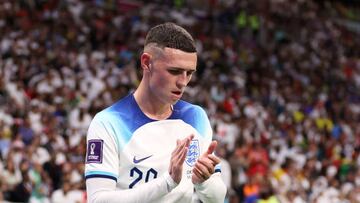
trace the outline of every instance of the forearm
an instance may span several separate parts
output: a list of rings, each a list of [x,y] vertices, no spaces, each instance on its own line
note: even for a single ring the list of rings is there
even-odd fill
[[[225,198],[226,192],[227,190],[225,185],[221,178],[221,173],[214,173],[209,179],[204,182],[200,184],[195,184],[195,189],[198,196],[202,202],[211,203],[223,203]]]
[[[88,200],[89,203],[126,203],[138,203],[151,202],[169,193],[176,185],[168,174],[153,180],[147,183],[143,184],[131,189],[122,190],[116,189],[116,184],[114,181],[100,178],[93,178],[86,181]]]

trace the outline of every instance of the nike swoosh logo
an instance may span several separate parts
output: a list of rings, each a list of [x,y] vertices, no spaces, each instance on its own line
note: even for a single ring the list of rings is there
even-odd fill
[[[140,159],[136,159],[136,156],[133,157],[133,162],[136,164],[141,162],[153,156],[154,155],[151,155]]]

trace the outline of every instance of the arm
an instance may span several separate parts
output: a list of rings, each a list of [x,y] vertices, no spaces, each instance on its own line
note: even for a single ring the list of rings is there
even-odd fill
[[[186,156],[190,142],[193,136],[189,136],[183,140],[177,142],[177,145],[172,154],[169,166],[169,173],[167,173],[163,176],[143,184],[131,189],[123,189],[121,190],[116,188],[116,181],[119,174],[117,174],[119,161],[118,152],[116,142],[107,130],[108,129],[99,123],[94,122],[90,126],[87,139],[88,139],[86,173],[86,183],[88,202],[119,202],[119,200],[124,203],[147,202],[159,199],[169,193],[180,182],[182,173],[182,166]],[[89,161],[90,158],[95,159],[90,162]],[[96,149],[102,148],[101,152]],[[97,159],[92,158],[96,156]]]
[[[195,190],[199,197],[202,202],[213,203],[220,203],[224,202],[225,197],[227,190],[225,185],[221,177],[220,168],[219,171],[214,166],[219,166],[220,160],[219,158],[212,154],[217,146],[217,142],[213,141],[210,145],[208,149],[197,161],[193,169],[193,174],[192,181],[194,184]]]
[[[224,201],[227,190],[225,185],[221,177],[221,173],[219,172],[215,172],[217,173],[212,174],[210,178],[203,182],[198,184],[194,184],[195,189],[197,194],[202,202],[211,203],[223,203]]]
[[[206,151],[199,157],[193,169],[192,180],[194,185],[195,191],[202,202],[211,203],[223,203],[224,201],[227,189],[221,177],[220,168],[220,159],[213,154],[217,146],[217,141],[212,141],[212,129],[208,118],[206,113],[203,109],[199,107],[196,112],[195,116],[192,116],[192,118],[196,118],[196,121],[193,121],[195,127],[201,135],[203,135],[205,139],[203,145]]]
[[[100,203],[104,202],[108,203],[117,202],[120,198],[122,203],[136,203],[151,202],[160,198],[171,192],[172,189],[176,187],[181,180],[182,170],[182,166],[186,156],[189,143],[193,137],[192,135],[182,140],[177,142],[177,146],[173,152],[169,169],[170,174],[167,173],[163,176],[159,178],[153,180],[147,183],[142,184],[136,187],[131,189],[121,190],[116,189],[116,182],[113,180],[105,178],[90,178],[86,180],[86,185],[88,198],[88,202]]]
[[[160,177],[149,182],[138,186],[134,188],[130,189],[122,190],[116,189],[116,183],[114,180],[102,178],[91,178],[86,180],[86,184],[88,200],[89,203],[100,203],[104,202],[109,203],[115,203],[120,201],[124,203],[137,203],[150,202],[162,197],[168,193],[178,185],[174,182],[169,174],[165,174],[164,176]]]

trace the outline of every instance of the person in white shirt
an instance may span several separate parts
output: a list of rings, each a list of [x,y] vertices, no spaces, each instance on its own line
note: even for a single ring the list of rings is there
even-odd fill
[[[144,48],[140,58],[142,73],[142,79],[138,87],[135,91],[99,113],[92,120],[87,135],[87,146],[85,174],[88,202],[122,202],[127,203],[138,202],[144,203],[148,202],[185,203],[195,202],[194,196],[207,203],[217,203],[224,202],[226,187],[221,177],[220,159],[213,154],[218,143],[212,140],[212,130],[206,112],[199,106],[191,104],[180,99],[196,68],[197,62],[197,56],[195,44],[191,35],[183,28],[173,23],[165,23],[153,27],[146,36]]]

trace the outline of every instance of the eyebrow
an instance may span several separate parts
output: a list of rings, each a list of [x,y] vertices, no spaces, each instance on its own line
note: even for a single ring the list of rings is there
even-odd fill
[[[196,69],[189,69],[177,67],[170,67],[167,69],[180,70],[188,72],[193,72],[191,73],[196,72]]]

